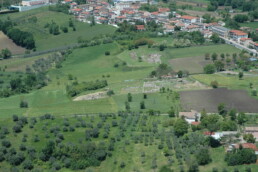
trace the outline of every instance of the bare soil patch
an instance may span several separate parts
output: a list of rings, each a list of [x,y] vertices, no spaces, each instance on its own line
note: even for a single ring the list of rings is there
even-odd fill
[[[7,48],[8,49],[13,53],[11,54],[24,54],[26,49],[16,45],[12,40],[7,37],[4,33],[0,31],[0,50]]]
[[[169,61],[172,67],[175,71],[184,70],[190,71],[188,72],[192,74],[197,73],[203,73],[203,67],[208,64],[210,64],[213,62],[210,60],[205,60],[204,57],[187,57],[185,58],[181,58],[173,59]]]
[[[141,56],[141,58],[145,61],[149,63],[156,63],[161,64],[161,55],[160,54],[152,53],[154,54],[150,54],[145,56],[146,55]]]
[[[200,90],[188,91],[184,91],[180,92],[180,98],[183,109],[183,110],[188,111],[192,109],[194,109],[200,111],[205,108],[207,112],[217,112],[217,107],[220,103],[224,103],[226,106],[228,110],[233,108],[240,112],[253,113],[258,113],[258,100],[249,96],[246,90],[230,90],[226,88],[217,88],[219,89]]]
[[[85,95],[80,96],[75,98],[73,101],[77,101],[88,100],[94,100],[103,98],[107,97],[107,96],[106,92],[95,92],[97,93],[93,93]]]

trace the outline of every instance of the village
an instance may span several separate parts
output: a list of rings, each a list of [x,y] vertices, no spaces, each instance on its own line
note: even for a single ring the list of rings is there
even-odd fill
[[[258,43],[254,42],[251,38],[248,38],[248,33],[241,30],[231,30],[225,27],[225,23],[221,21],[213,23],[205,23],[203,18],[194,16],[186,15],[181,15],[173,11],[171,12],[169,8],[158,8],[158,11],[152,12],[144,11],[140,10],[141,5],[147,4],[149,2],[147,0],[118,0],[114,1],[114,6],[109,3],[97,0],[88,0],[87,4],[79,5],[71,0],[66,0],[62,2],[70,5],[70,11],[79,21],[91,23],[93,21],[100,24],[108,24],[113,26],[118,27],[117,24],[127,21],[133,25],[135,25],[136,21],[141,21],[142,23],[146,23],[149,21],[154,21],[158,24],[162,25],[163,31],[164,32],[159,34],[171,34],[177,31],[191,32],[195,31],[199,31],[203,34],[204,38],[209,39],[212,35],[214,33],[218,34],[225,42],[234,46],[237,48],[246,50],[248,52],[257,55],[258,47]],[[136,25],[136,31],[143,31],[146,29],[144,25]],[[154,3],[156,2],[150,2],[150,5]],[[256,28],[256,33],[258,30]]]

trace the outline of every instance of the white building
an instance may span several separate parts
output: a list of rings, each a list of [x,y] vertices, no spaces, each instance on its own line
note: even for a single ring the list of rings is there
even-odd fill
[[[179,112],[179,117],[183,117],[190,125],[193,121],[194,122],[200,121],[201,115],[201,114],[196,111],[192,110],[190,111],[192,112]]]
[[[41,5],[49,3],[49,0],[23,0],[22,2],[22,6],[30,6]]]

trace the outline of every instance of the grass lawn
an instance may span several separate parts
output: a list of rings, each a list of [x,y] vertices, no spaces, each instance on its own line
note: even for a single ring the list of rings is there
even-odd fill
[[[240,80],[239,81],[238,75],[233,75],[215,74],[208,75],[206,74],[201,74],[199,75],[192,75],[191,77],[205,84],[210,85],[211,81],[215,81],[214,80],[218,81],[220,87],[227,87],[233,89],[239,89],[250,90],[249,85],[249,83],[253,83],[254,89],[258,89],[258,76],[244,76],[244,78]]]
[[[241,23],[240,26],[243,27],[249,27],[255,30],[256,29],[258,28],[258,22],[249,22],[247,23]]]
[[[37,60],[41,58],[47,58],[49,54],[44,54],[46,55],[42,55],[26,58],[21,57],[19,58],[12,58],[4,60],[2,60],[0,64],[0,68],[3,69],[5,68],[5,71],[11,72],[22,71],[24,72],[26,70],[26,66],[30,66],[31,65]]]
[[[3,15],[0,19],[5,19],[9,16],[13,22],[14,21],[18,23],[16,27],[24,31],[27,31],[33,34],[35,39],[36,43],[37,50],[44,50],[51,49],[77,43],[79,37],[86,39],[90,39],[101,34],[107,34],[112,33],[116,30],[114,27],[106,25],[105,26],[101,25],[96,25],[92,27],[88,24],[80,22],[75,20],[73,16],[62,13],[50,11],[49,12],[48,7],[44,7],[32,10],[20,13],[15,13],[11,14]],[[48,28],[45,28],[45,26],[48,22],[50,24],[52,21],[56,23],[60,26],[67,26],[69,31],[67,33],[63,33],[60,29],[60,34],[55,36],[55,35],[50,34]],[[76,31],[69,27],[69,21],[70,17],[73,21],[76,29]],[[37,23],[32,23],[27,20],[32,17],[37,17]]]

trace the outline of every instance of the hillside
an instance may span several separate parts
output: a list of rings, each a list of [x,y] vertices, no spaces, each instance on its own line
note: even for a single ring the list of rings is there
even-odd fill
[[[109,34],[114,32],[115,28],[107,25],[103,27],[103,25],[96,25],[91,27],[89,24],[80,22],[74,19],[74,16],[58,12],[50,11],[49,12],[48,7],[43,7],[41,8],[23,12],[4,15],[0,16],[0,20],[6,20],[7,18],[18,24],[15,26],[23,31],[28,31],[26,32],[32,33],[35,39],[36,45],[38,51],[42,50],[46,50],[64,46],[74,44],[78,42],[78,38],[86,39],[87,40],[92,38],[101,34]],[[49,33],[49,28],[44,27],[48,24],[51,24],[52,22],[56,23],[60,29],[60,35],[54,35]],[[72,20],[76,30],[74,32],[72,27],[69,27],[69,23],[70,19]],[[61,27],[68,27],[68,32],[64,33],[61,29]]]

